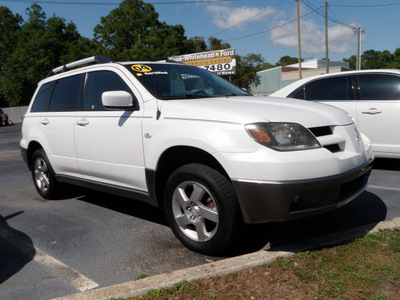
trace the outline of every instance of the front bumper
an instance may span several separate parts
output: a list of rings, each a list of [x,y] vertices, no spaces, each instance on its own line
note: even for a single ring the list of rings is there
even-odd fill
[[[284,221],[308,216],[332,210],[346,204],[358,196],[366,189],[369,177],[372,167],[372,161],[357,168],[338,175],[320,178],[294,181],[264,182],[266,181],[245,181],[235,180],[232,182],[240,204],[245,223],[259,223],[271,221]]]

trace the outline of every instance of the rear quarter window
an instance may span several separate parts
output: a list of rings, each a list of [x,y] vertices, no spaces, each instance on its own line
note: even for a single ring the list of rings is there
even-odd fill
[[[37,112],[48,111],[49,107],[49,102],[53,85],[52,83],[46,83],[41,86],[38,91],[33,103],[31,110],[33,112]]]

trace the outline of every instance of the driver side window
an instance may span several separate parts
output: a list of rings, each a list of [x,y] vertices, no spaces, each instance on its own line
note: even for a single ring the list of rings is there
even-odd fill
[[[89,111],[101,111],[106,110],[103,105],[101,99],[103,92],[110,91],[125,91],[131,94],[133,99],[136,99],[132,91],[124,81],[119,75],[111,71],[95,71],[87,74],[85,89],[85,97],[84,110]]]

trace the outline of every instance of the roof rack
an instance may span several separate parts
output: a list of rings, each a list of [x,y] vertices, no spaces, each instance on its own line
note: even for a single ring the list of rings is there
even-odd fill
[[[110,63],[115,62],[115,61],[109,58],[102,56],[95,56],[91,57],[80,60],[63,65],[52,70],[48,73],[46,77],[52,76],[53,75],[57,73],[64,72],[72,68],[82,65],[94,62],[101,63]]]

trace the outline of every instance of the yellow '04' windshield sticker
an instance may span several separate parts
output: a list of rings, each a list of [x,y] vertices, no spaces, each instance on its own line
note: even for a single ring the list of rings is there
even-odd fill
[[[152,68],[149,66],[141,64],[136,64],[131,66],[132,70],[134,70],[136,72],[143,72],[141,73],[150,72],[152,71]]]

